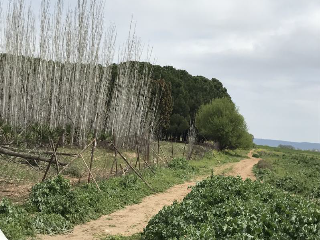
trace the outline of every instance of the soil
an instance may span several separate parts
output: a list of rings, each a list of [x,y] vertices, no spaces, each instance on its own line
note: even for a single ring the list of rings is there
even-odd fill
[[[8,198],[9,199],[15,203],[20,203],[24,201],[28,198],[30,192],[33,185],[32,183],[21,184],[20,182],[10,181],[6,179],[0,179],[0,199],[4,198]]]
[[[164,192],[152,195],[144,198],[141,203],[125,207],[125,208],[108,215],[105,215],[96,220],[91,221],[82,225],[76,226],[72,232],[64,235],[60,235],[48,236],[49,235],[40,236],[41,239],[46,240],[61,240],[65,239],[82,240],[86,240],[97,239],[105,235],[118,235],[129,236],[143,231],[143,230],[152,216],[156,214],[165,206],[171,205],[175,200],[180,201],[191,191],[190,186],[194,186],[199,181],[200,181],[206,177],[204,177],[188,182],[174,186]],[[254,174],[252,172],[252,167],[262,159],[252,157],[252,150],[248,155],[248,159],[245,159],[239,162],[225,164],[214,169],[214,174],[221,174],[233,176],[240,176],[244,179],[248,178],[255,180]]]

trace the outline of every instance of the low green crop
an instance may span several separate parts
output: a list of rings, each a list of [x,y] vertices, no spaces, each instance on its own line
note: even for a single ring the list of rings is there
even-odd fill
[[[278,188],[291,193],[302,195],[306,197],[315,199],[320,198],[320,154],[316,154],[311,152],[292,150],[283,149],[282,153],[278,148],[268,148],[268,150],[260,150],[259,152],[264,158],[254,167],[254,171],[257,178],[262,181],[270,184]]]
[[[34,234],[33,217],[28,214],[26,210],[19,206],[16,206],[12,204],[9,200],[5,199],[3,199],[0,203],[0,228],[5,234],[8,239],[24,239],[24,236],[29,235],[29,236],[33,236]]]
[[[168,239],[270,239],[317,239],[320,235],[320,208],[319,206],[300,197],[290,195],[280,191],[267,184],[249,180],[243,181],[239,178],[216,176],[212,177],[199,183],[185,198],[180,204],[176,202],[172,205],[163,209],[154,217],[150,221],[144,231],[143,238],[147,240]]]

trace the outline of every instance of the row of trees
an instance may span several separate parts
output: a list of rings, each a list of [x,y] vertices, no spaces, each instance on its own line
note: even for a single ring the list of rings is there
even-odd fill
[[[214,99],[223,98],[230,98],[227,90],[218,79],[212,78],[211,80],[201,76],[193,76],[184,70],[179,70],[169,66],[162,67],[157,65],[153,66],[152,77],[154,79],[164,79],[168,89],[167,94],[162,97],[168,99],[169,103],[171,98],[172,102],[172,112],[171,111],[169,121],[162,125],[161,137],[168,140],[182,141],[186,141],[188,136],[188,132],[190,128],[195,122],[195,118],[200,106],[209,103]],[[166,110],[170,110],[171,108],[167,106]],[[170,91],[171,96],[167,95]]]
[[[24,0],[13,0],[8,4],[8,8],[0,18],[1,29],[0,36],[0,120],[13,128],[16,133],[25,135],[31,127],[39,126],[41,132],[45,129],[63,129],[68,131],[68,143],[76,142],[82,145],[87,141],[89,134],[110,134],[116,137],[116,145],[131,144],[137,136],[151,137],[155,125],[159,94],[157,90],[152,86],[150,64],[141,64],[142,46],[133,29],[130,29],[128,38],[119,53],[118,64],[114,67],[115,42],[116,36],[115,27],[105,28],[104,23],[104,5],[102,0],[80,0],[74,9],[63,9],[63,0],[55,0],[53,9],[49,0],[42,0],[40,15],[27,8]],[[147,54],[146,61],[151,57]]]
[[[2,22],[3,33],[0,37],[0,104],[0,120],[13,127],[15,131],[27,133],[29,128],[52,129],[68,130],[68,140],[71,144],[75,141],[81,144],[85,143],[90,133],[109,134],[115,137],[116,145],[129,145],[137,141],[138,136],[150,140],[155,130],[158,138],[187,142],[189,129],[196,123],[200,132],[199,136],[210,138],[207,131],[203,131],[200,123],[196,116],[207,111],[206,106],[215,99],[225,99],[232,103],[230,96],[220,81],[214,78],[210,80],[201,76],[192,76],[186,71],[167,66],[155,66],[147,62],[141,62],[141,45],[133,30],[130,30],[128,39],[119,55],[118,64],[113,63],[116,32],[113,26],[106,31],[103,24],[103,1],[95,1],[79,0],[76,8],[64,11],[62,0],[57,0],[52,15],[50,1],[42,0],[40,17],[38,22],[31,8],[27,12],[24,0],[13,0],[9,5],[6,15]],[[220,144],[225,147],[232,146],[220,140]],[[226,106],[228,111],[234,111],[231,106]],[[219,116],[219,112],[214,112],[215,116]],[[238,113],[231,117],[240,117]],[[227,134],[228,126],[224,126]]]

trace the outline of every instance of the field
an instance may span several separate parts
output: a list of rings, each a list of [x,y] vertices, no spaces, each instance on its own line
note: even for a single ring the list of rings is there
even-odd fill
[[[217,176],[213,176],[199,183],[185,198],[182,203],[175,203],[169,207],[165,208],[161,211],[150,221],[143,234],[144,239],[233,239],[317,239],[320,233],[320,206],[301,197],[294,197],[274,188],[270,185],[247,179],[243,182],[240,178]]]
[[[252,181],[248,179],[243,182],[240,178],[216,176],[212,176],[198,184],[186,198],[180,203],[175,203],[159,212],[149,223],[142,235],[142,239],[317,239],[320,235],[320,208],[319,204],[320,154],[306,151],[299,151],[264,147],[256,150],[254,155],[263,159],[253,168],[259,181]]]
[[[10,239],[22,239],[39,234],[49,234],[64,233],[70,231],[74,226],[113,212],[125,206],[140,202],[144,196],[163,191],[174,185],[181,183],[195,176],[211,176],[197,184],[181,203],[175,202],[170,206],[165,207],[151,219],[143,232],[128,237],[120,236],[101,237],[105,240],[174,239],[317,239],[320,233],[319,176],[320,154],[312,152],[263,147],[255,148],[253,156],[260,159],[253,169],[258,181],[248,179],[244,181],[240,178],[211,175],[213,168],[220,165],[229,166],[220,173],[228,175],[232,168],[232,162],[236,162],[246,157],[247,150],[226,151],[220,152],[209,150],[203,146],[196,146],[193,159],[189,161],[185,160],[186,146],[181,143],[173,143],[174,158],[172,158],[172,143],[161,142],[163,156],[163,162],[159,159],[151,157],[152,169],[142,167],[140,171],[144,179],[152,186],[153,191],[133,173],[110,177],[104,179],[97,173],[102,172],[108,153],[110,157],[108,168],[108,173],[114,158],[111,151],[98,148],[94,168],[95,173],[98,177],[99,191],[94,183],[85,184],[86,176],[70,185],[70,179],[75,178],[68,172],[62,176],[54,177],[55,172],[53,167],[50,180],[35,185],[29,194],[15,204],[6,198],[2,199],[0,206],[0,227]],[[34,169],[26,164],[24,176],[18,170],[10,172],[11,179],[23,178],[31,186],[41,178],[31,178],[26,168]],[[134,164],[135,160],[134,152],[126,151],[126,155]],[[21,163],[9,161],[7,167],[13,169]],[[79,161],[75,166],[86,174],[85,167]],[[17,186],[27,184],[16,181]],[[69,152],[76,149],[64,149]],[[85,156],[90,158],[90,151]],[[165,155],[168,162],[164,160]]]
[[[143,233],[129,237],[107,237],[106,240],[170,239],[318,239],[320,234],[320,210],[318,190],[320,186],[319,181],[319,174],[320,154],[314,152],[265,147],[260,146],[255,151],[254,156],[262,158],[253,169],[258,181],[244,180],[233,177],[213,176],[199,183],[185,198],[181,203],[174,202],[171,206],[164,208],[150,220]]]
[[[171,160],[172,148],[172,144],[162,142],[162,150],[163,154],[167,154],[168,164],[152,165],[152,169],[146,168],[140,171],[144,179],[152,186],[153,191],[135,175],[131,173],[121,176],[109,178],[105,180],[99,179],[98,183],[101,191],[99,191],[94,183],[87,184],[75,182],[72,186],[67,178],[72,178],[71,175],[66,175],[57,177],[53,177],[55,174],[54,168],[51,173],[52,178],[42,183],[34,185],[29,195],[29,190],[23,193],[15,192],[13,200],[20,200],[15,204],[5,198],[1,200],[0,207],[0,227],[9,239],[22,239],[28,236],[34,236],[38,233],[46,234],[61,233],[71,230],[75,224],[79,224],[109,213],[125,206],[139,202],[143,197],[154,193],[163,191],[173,185],[181,183],[190,178],[197,175],[209,174],[213,166],[228,162],[237,161],[245,157],[247,150],[228,151],[221,153],[211,151],[207,152],[205,148],[200,146],[196,146],[194,160],[188,161],[182,158],[185,150],[184,144],[174,143],[174,156],[178,156]],[[23,179],[23,182],[15,181],[17,187],[28,184],[31,186],[40,179],[41,173],[37,179],[27,172],[36,169],[28,165],[20,166],[26,170],[21,173],[17,167],[21,164],[14,160],[7,163],[9,169],[18,169],[7,174],[7,179]],[[102,163],[105,162],[102,154],[104,150],[98,149],[97,159],[95,161],[95,174],[101,169]],[[83,167],[80,162],[77,167],[85,172]],[[20,198],[20,194],[24,195],[24,199]],[[128,156],[134,153],[127,152]]]
[[[320,154],[316,152],[294,150],[264,147],[256,150],[256,151],[263,160],[253,169],[258,179],[273,186],[274,186],[291,194],[301,195],[307,198],[315,200],[320,199]]]

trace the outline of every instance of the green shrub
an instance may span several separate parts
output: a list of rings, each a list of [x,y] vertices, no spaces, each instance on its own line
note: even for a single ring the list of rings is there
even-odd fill
[[[184,158],[174,158],[173,160],[168,163],[168,167],[171,169],[177,170],[181,169],[185,170],[189,168],[190,168],[189,161]]]
[[[264,160],[260,160],[257,164],[256,167],[259,169],[272,169],[272,167],[271,163],[267,162],[269,161]]]
[[[229,149],[244,148],[248,149],[252,147],[253,140],[253,136],[250,134],[248,132],[247,126],[243,116],[239,112],[237,108],[230,98],[218,98],[211,101],[211,103],[205,104],[200,107],[196,115],[195,124],[201,136],[218,143],[221,149]]]
[[[65,179],[60,175],[56,177],[37,184],[33,186],[30,194],[29,201],[39,212],[51,214],[52,213],[59,214],[65,216],[70,213],[70,209],[72,209],[76,199],[75,193],[71,191],[71,186],[69,181]]]
[[[254,153],[253,152],[252,157],[257,158],[259,158],[260,157],[258,153]]]
[[[120,184],[121,184],[123,188],[127,188],[134,187],[137,185],[138,178],[137,175],[133,174],[129,174],[125,175],[125,176],[121,178]]]

